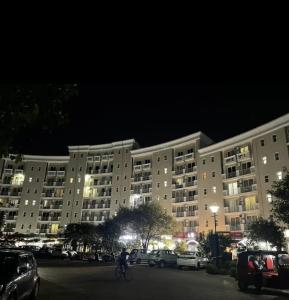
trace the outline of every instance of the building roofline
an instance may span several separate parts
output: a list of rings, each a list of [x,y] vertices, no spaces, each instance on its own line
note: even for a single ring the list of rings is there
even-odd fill
[[[54,162],[68,162],[69,160],[69,156],[49,156],[31,155],[23,155],[23,160],[26,161],[37,161]]]
[[[114,149],[123,147],[134,146],[136,143],[137,142],[133,139],[127,139],[129,140],[118,141],[110,143],[97,145],[90,145],[68,146],[69,152],[90,151]]]
[[[281,128],[285,126],[289,126],[289,113],[288,113],[274,120],[262,125],[248,131],[222,141],[198,150],[199,154],[202,155],[206,155],[212,153],[212,152],[221,151],[231,147],[234,147],[234,145],[242,143],[242,142],[246,142],[255,138],[257,138],[277,129]]]
[[[197,132],[189,135],[176,139],[163,143],[160,144],[134,150],[131,151],[132,156],[137,156],[141,155],[150,154],[154,152],[163,150],[174,147],[181,146],[182,144],[186,144],[192,142],[195,138],[195,140],[200,139],[201,136],[205,137],[208,141],[213,141],[203,133],[200,131]]]

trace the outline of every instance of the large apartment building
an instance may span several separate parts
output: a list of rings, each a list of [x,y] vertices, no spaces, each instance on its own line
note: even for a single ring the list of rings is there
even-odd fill
[[[206,233],[214,228],[214,222],[209,207],[214,204],[219,206],[217,217],[219,231],[229,232],[237,238],[241,238],[252,221],[261,216],[269,218],[272,198],[267,191],[275,180],[281,180],[289,168],[289,113],[271,122],[234,137],[215,144],[211,139],[201,132],[161,144],[141,149],[133,139],[101,145],[89,146],[68,146],[69,156],[46,156],[24,155],[22,161],[17,163],[9,157],[1,158],[0,163],[0,210],[5,212],[5,224],[2,230],[7,233],[14,232],[44,234],[53,234],[63,230],[68,223],[87,222],[98,224],[115,215],[121,206],[133,207],[145,202],[156,201],[181,224],[178,236],[186,238],[190,233],[197,236],[201,233]]]

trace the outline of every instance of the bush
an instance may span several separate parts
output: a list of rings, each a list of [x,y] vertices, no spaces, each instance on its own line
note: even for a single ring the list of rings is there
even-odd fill
[[[212,274],[231,275],[229,276],[235,277],[236,275],[236,261],[226,261],[224,262],[220,262],[219,268],[217,268],[215,264],[208,264],[206,267],[206,269],[207,273]]]

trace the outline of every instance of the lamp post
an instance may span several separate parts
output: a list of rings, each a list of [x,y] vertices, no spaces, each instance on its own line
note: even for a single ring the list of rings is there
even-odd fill
[[[219,210],[219,206],[215,205],[212,205],[209,207],[213,215],[214,219],[214,224],[215,232],[214,232],[216,235],[217,220],[216,218],[218,210]]]
[[[215,228],[214,235],[214,241],[213,239],[214,245],[214,255],[216,259],[215,260],[216,267],[218,268],[219,264],[219,242],[218,235],[216,230],[217,226],[217,218],[216,220],[218,209],[219,211],[219,206],[217,205],[212,205],[209,207],[213,215],[214,221],[214,230]]]

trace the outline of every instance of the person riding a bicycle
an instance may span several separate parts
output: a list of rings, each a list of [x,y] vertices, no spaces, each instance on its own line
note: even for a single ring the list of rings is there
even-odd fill
[[[121,253],[120,254],[118,258],[118,261],[117,261],[120,268],[122,269],[122,267],[124,267],[124,271],[127,270],[128,267],[127,262],[127,258],[129,255],[129,253],[125,250],[127,249],[123,248]]]

